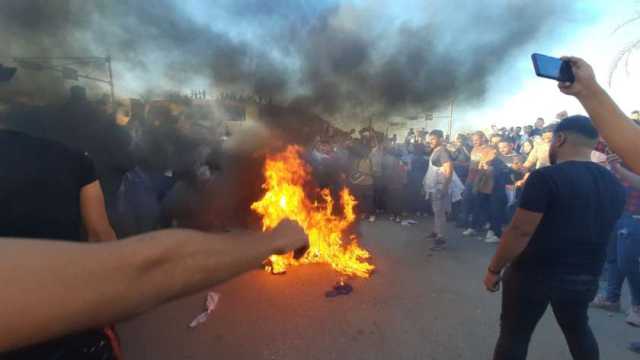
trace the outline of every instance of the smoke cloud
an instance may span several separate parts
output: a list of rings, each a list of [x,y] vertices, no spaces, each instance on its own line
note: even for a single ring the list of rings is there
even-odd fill
[[[125,0],[23,0],[3,3],[0,12],[0,40],[4,44],[1,56],[103,56],[109,54],[113,57],[117,91],[121,95],[136,96],[150,89],[166,88],[171,89],[209,88],[213,91],[245,92],[301,105],[324,114],[334,114],[358,107],[369,113],[389,113],[406,109],[433,109],[455,98],[459,101],[482,99],[491,75],[507,62],[511,54],[523,45],[550,34],[549,28],[558,25],[559,14],[569,11],[572,5],[556,0],[541,0],[534,3],[504,0],[471,2],[438,0],[321,1],[292,0],[288,1],[221,0],[212,5],[209,1],[182,0],[129,1]],[[21,70],[16,81],[19,89],[40,89],[49,94],[63,93],[64,83],[52,81],[51,75]]]

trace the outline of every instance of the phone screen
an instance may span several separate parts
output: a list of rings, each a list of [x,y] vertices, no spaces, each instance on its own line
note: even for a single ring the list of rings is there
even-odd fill
[[[570,63],[557,58],[552,57],[540,54],[533,54],[532,58],[536,74],[541,77],[552,79],[564,82],[574,82],[575,80]]]

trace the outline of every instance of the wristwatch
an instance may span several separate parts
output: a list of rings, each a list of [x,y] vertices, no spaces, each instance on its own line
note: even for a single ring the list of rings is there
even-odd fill
[[[492,274],[497,276],[501,275],[501,270],[497,271],[496,271],[489,266],[487,270],[488,270],[488,272]]]

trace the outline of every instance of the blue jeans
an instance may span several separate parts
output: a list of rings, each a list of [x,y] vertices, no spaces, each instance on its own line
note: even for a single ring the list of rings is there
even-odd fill
[[[636,306],[640,305],[640,220],[633,218],[630,214],[625,213],[618,222],[615,228],[612,241],[609,244],[607,256],[607,282],[606,297],[608,301],[617,302],[620,300],[621,289],[625,278],[628,280],[632,301],[632,305]]]
[[[466,227],[470,227],[471,223],[470,219],[474,212],[475,202],[475,198],[476,194],[474,194],[473,189],[473,184],[466,184],[464,192],[463,191],[462,207],[458,221],[459,225]]]
[[[502,229],[507,221],[507,196],[504,190],[500,191],[494,191],[490,196],[491,205],[490,206],[490,213],[489,220],[492,230],[496,236],[501,237],[502,235]]]

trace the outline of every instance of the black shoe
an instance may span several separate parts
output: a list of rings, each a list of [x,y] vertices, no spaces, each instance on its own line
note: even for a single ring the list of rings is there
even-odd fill
[[[436,238],[434,241],[434,245],[429,249],[434,252],[441,251],[445,249],[446,249],[447,242],[442,238]]]

